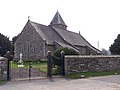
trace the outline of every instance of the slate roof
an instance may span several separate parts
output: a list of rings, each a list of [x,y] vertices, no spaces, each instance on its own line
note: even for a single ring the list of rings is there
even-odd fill
[[[101,51],[100,51],[94,47],[81,35],[77,33],[66,30],[61,29],[56,27],[54,27],[54,25],[51,26],[51,25],[48,26],[33,22],[29,20],[30,26],[31,24],[34,28],[43,39],[44,40],[46,40],[46,43],[49,44],[54,45],[55,40],[59,45],[60,45],[64,47],[66,46],[69,47],[73,48],[77,50],[77,47],[74,46],[81,46],[86,47],[86,46],[90,48],[98,53],[101,53]],[[52,20],[50,24],[60,24],[66,25],[59,13],[58,10],[57,12]]]
[[[99,53],[101,52],[94,47],[81,35],[77,33],[66,30],[63,30],[59,28],[57,28],[53,26],[51,27],[52,26],[48,26],[40,24],[30,21],[31,24],[42,38],[44,39],[42,40],[46,40],[46,43],[49,44],[53,45],[54,40],[55,41],[60,45],[64,47],[66,46],[69,47],[76,49],[75,48],[71,46],[66,44],[65,46],[64,42],[65,44],[64,40],[65,41],[72,45],[81,46],[87,46],[95,51],[97,51]]]
[[[57,11],[55,15],[50,24],[51,25],[57,24],[61,24],[66,26],[66,25],[59,12]]]
[[[57,41],[55,41],[55,42],[64,48],[66,48],[66,47],[74,50],[78,52],[80,52],[78,50],[71,46]]]
[[[44,40],[46,40],[46,43],[49,44],[53,45],[53,43],[56,39],[59,43],[60,42],[64,41],[60,39],[62,38],[58,36],[58,35],[52,27],[40,24],[30,21],[29,23],[31,23],[31,24],[42,38]]]
[[[101,52],[94,47],[81,35],[77,33],[66,30],[63,30],[59,28],[54,27],[53,26],[54,30],[56,30],[56,33],[57,31],[59,35],[62,36],[63,39],[73,45],[80,46],[87,46],[95,51],[97,51],[99,53]]]

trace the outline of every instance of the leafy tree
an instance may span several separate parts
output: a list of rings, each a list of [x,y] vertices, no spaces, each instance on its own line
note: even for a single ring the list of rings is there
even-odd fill
[[[120,34],[119,34],[116,39],[115,39],[113,44],[110,46],[110,50],[112,54],[116,55],[120,55]]]
[[[7,37],[0,33],[0,56],[4,56],[5,55],[7,51],[11,51],[12,47],[11,42],[8,37]]]

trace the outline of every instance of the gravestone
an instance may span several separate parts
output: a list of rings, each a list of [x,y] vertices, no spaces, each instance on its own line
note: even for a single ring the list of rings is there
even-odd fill
[[[18,62],[19,63],[18,67],[24,67],[23,63],[23,59],[21,58],[23,58],[23,54],[21,52],[19,55],[20,58]]]

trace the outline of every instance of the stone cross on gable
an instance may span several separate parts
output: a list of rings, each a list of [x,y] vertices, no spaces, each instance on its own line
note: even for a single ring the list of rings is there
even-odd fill
[[[28,20],[30,20],[30,16],[28,16]]]

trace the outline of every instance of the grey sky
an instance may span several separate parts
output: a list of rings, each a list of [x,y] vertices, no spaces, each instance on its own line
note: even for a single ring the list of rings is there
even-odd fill
[[[50,25],[49,24],[57,10],[57,8],[68,27],[68,30],[79,33],[79,31],[81,32],[82,36],[84,36],[91,44],[97,48],[97,43],[99,40],[100,46],[100,51],[101,49],[102,48],[109,49],[109,46],[113,43],[120,31],[120,0],[0,0],[0,33],[1,33],[11,38],[19,34],[22,30],[26,23],[28,19],[28,16],[30,16],[30,20],[41,24],[48,25]]]

